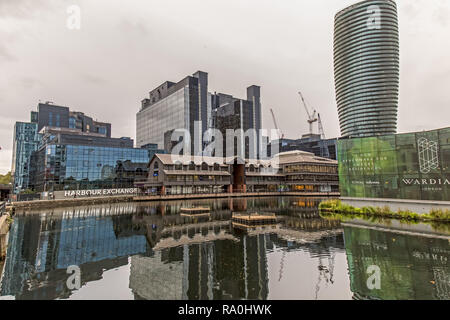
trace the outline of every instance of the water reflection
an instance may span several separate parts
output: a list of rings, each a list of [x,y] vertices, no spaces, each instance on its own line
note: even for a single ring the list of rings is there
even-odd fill
[[[127,285],[119,288],[118,296],[122,298],[147,299],[282,299],[419,298],[448,299],[448,240],[414,237],[396,235],[393,243],[390,233],[351,226],[342,227],[340,221],[320,218],[317,207],[320,199],[283,198],[211,200],[186,202],[150,203],[144,205],[131,203],[55,210],[17,215],[11,229],[7,257],[1,281],[1,295],[24,299],[61,299],[79,297],[107,298],[112,282],[117,282],[119,276]],[[246,212],[275,213],[277,217],[277,226],[243,232],[232,227],[231,216],[233,212]],[[365,286],[367,265],[377,263],[386,273],[381,283],[389,283],[378,292],[369,291]],[[77,291],[70,291],[66,285],[67,277],[66,270],[69,265],[80,265],[82,288]],[[191,217],[179,215],[181,207],[189,205],[210,206],[210,216]],[[436,286],[419,286],[431,277]],[[110,271],[117,272],[116,278],[104,276]],[[402,286],[397,285],[397,278],[408,281]],[[93,290],[89,283],[100,286],[99,292]],[[433,261],[438,251],[440,262]],[[420,263],[419,256],[426,262]]]
[[[420,300],[429,299],[450,299],[449,239],[440,238],[422,237],[407,235],[401,235],[389,232],[381,232],[377,230],[365,228],[345,227],[344,230],[346,251],[349,265],[351,288],[357,299],[385,299],[389,300],[398,299],[405,300],[416,299]],[[370,265],[375,265],[379,267],[381,272],[381,289],[369,290],[367,284],[367,270]]]

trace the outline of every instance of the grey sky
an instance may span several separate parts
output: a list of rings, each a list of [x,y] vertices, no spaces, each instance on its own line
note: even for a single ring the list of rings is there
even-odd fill
[[[321,112],[327,137],[337,137],[339,132],[334,90],[332,53],[334,16],[337,11],[357,1],[346,0],[94,0],[0,0],[0,147],[0,174],[10,170],[14,121],[29,121],[29,113],[36,108],[38,101],[51,101],[88,114],[99,120],[112,122],[113,136],[135,136],[135,115],[142,101],[151,89],[166,80],[176,81],[198,70],[209,72],[209,90],[228,93],[245,98],[245,87],[254,84],[262,86],[263,127],[274,128],[269,110],[274,108],[278,123],[287,137],[296,138],[308,130],[304,112],[297,93],[300,88],[310,104]],[[431,129],[449,126],[450,112],[450,2],[446,0],[398,0],[400,27],[401,68],[399,132]],[[73,4],[80,5],[82,12],[81,31],[72,31],[66,28],[67,7]]]

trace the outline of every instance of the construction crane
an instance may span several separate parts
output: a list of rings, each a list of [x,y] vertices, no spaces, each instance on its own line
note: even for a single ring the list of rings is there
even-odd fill
[[[275,127],[276,130],[281,133],[281,139],[284,139],[284,135],[282,131],[279,129],[276,119],[273,109],[270,109],[272,116]]]
[[[300,91],[298,92],[301,98],[303,104],[308,116],[308,120],[307,121],[309,125],[309,133],[312,134],[313,134],[313,123],[314,123],[318,121],[318,119],[316,116],[317,112],[314,108],[312,115],[310,112],[303,96],[301,92]]]
[[[324,131],[323,125],[321,119],[320,114],[318,114],[318,127],[319,133],[321,137],[321,139],[326,139],[326,137]]]

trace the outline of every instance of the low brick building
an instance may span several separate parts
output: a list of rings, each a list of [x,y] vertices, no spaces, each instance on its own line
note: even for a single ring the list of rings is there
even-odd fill
[[[179,194],[200,194],[242,192],[324,192],[338,192],[338,172],[337,161],[319,157],[311,153],[300,151],[293,151],[280,154],[270,160],[256,160],[248,159],[242,164],[235,159],[213,157],[187,156],[178,161],[174,161],[175,157],[169,154],[157,154],[150,160],[148,179],[135,185],[148,194],[174,195]]]

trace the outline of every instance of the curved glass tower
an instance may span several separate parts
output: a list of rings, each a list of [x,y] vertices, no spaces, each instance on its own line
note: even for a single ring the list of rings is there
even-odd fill
[[[396,3],[391,0],[366,0],[351,6],[337,13],[335,17],[334,44],[334,70],[336,94],[341,133],[345,137],[359,137],[392,134],[397,132],[397,119],[399,84],[399,37],[397,11]]]

